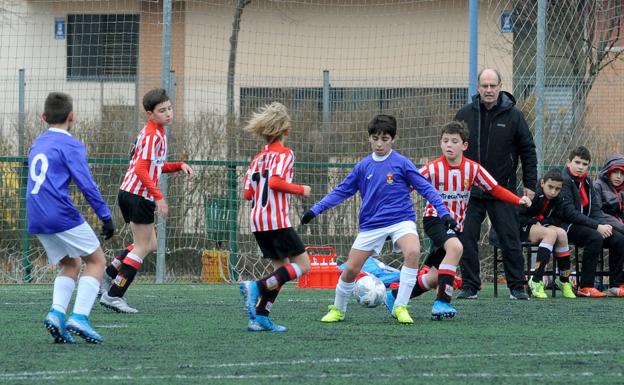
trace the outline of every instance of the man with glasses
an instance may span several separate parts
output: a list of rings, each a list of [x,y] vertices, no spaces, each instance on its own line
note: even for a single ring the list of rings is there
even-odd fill
[[[523,114],[515,105],[515,98],[509,93],[501,90],[502,86],[500,73],[496,69],[485,68],[478,74],[478,94],[474,96],[471,102],[458,111],[454,120],[464,121],[470,130],[469,145],[464,155],[484,166],[501,186],[512,191],[516,191],[516,171],[520,160],[522,166],[523,195],[533,199],[535,193],[532,189],[537,185],[537,160],[534,142]],[[504,258],[504,268],[511,299],[528,300],[528,296],[524,289],[524,259],[522,253],[516,208],[512,205],[498,200],[485,191],[473,188],[468,205],[463,232],[460,237],[464,250],[460,265],[464,288],[457,295],[458,299],[477,299],[481,285],[478,246],[481,230],[481,225],[487,214],[498,237]]]

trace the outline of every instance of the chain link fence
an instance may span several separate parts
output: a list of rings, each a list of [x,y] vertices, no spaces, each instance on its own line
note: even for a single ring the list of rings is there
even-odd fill
[[[128,150],[146,119],[139,100],[148,89],[159,86],[167,75],[177,115],[169,130],[170,160],[186,160],[198,173],[190,183],[180,176],[168,177],[169,212],[161,251],[165,282],[200,281],[232,281],[265,275],[267,267],[248,228],[248,203],[242,199],[241,181],[249,161],[263,143],[240,129],[256,107],[278,100],[289,107],[295,124],[289,142],[297,157],[294,181],[312,186],[311,198],[292,197],[292,221],[298,225],[301,213],[337,185],[359,159],[369,152],[365,125],[377,113],[395,114],[400,124],[395,148],[419,165],[438,156],[438,131],[469,98],[469,2],[463,0],[285,1],[149,1],[127,0],[105,1],[0,0],[0,84],[3,90],[0,98],[0,283],[50,282],[55,273],[37,239],[27,234],[24,203],[27,151],[33,139],[46,129],[39,117],[48,92],[63,91],[73,95],[77,124],[72,133],[87,145],[92,172],[113,212],[118,232],[103,246],[109,258],[132,240],[114,200],[129,161]],[[624,92],[621,1],[506,0],[478,2],[477,67],[495,67],[502,73],[503,89],[513,93],[534,133],[540,154],[540,171],[562,166],[570,148],[583,144],[593,152],[594,166],[599,166],[609,154],[623,151]],[[359,197],[354,197],[299,231],[307,245],[333,245],[342,263],[357,232]],[[493,254],[487,242],[489,224],[485,222],[481,250],[482,272],[487,280]],[[97,219],[77,189],[71,195],[91,225],[99,227]],[[140,279],[150,282],[156,281],[157,257],[147,257]],[[402,259],[396,254],[383,254],[381,260],[398,268]],[[170,39],[163,39],[163,15],[170,17]],[[162,60],[171,61],[170,72],[162,74]],[[414,205],[421,214],[424,203],[414,195]],[[545,50],[538,56],[540,40]]]

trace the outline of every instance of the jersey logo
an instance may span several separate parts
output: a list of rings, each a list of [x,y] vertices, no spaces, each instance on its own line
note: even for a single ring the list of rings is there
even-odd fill
[[[392,185],[394,182],[393,175],[390,171],[386,176],[386,178],[387,184]]]
[[[503,128],[507,126],[503,123],[497,123],[497,127],[503,127]]]
[[[465,179],[464,182],[464,188],[467,189],[470,187],[470,183],[469,179]]]
[[[366,178],[368,180],[370,180],[372,178],[373,174],[369,174]]]

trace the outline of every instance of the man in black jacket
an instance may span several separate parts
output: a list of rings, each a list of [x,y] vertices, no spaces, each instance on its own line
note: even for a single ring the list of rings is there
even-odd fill
[[[516,191],[516,171],[520,160],[522,167],[524,194],[532,199],[534,195],[533,187],[537,185],[537,160],[534,142],[522,112],[515,106],[515,99],[511,94],[500,90],[502,86],[500,74],[496,69],[487,68],[478,73],[478,95],[473,96],[473,101],[456,113],[455,119],[466,123],[470,131],[469,147],[465,153],[466,157],[481,163],[502,186],[512,191]],[[515,206],[494,199],[489,193],[473,188],[467,210],[464,230],[460,238],[465,249],[460,264],[464,288],[458,293],[457,298],[476,299],[481,285],[478,245],[482,223],[487,213],[498,236],[504,257],[504,266],[511,299],[529,300],[524,288],[524,271],[517,213]]]
[[[583,255],[581,277],[578,285],[577,296],[594,298],[607,296],[606,294],[594,288],[594,281],[599,254],[604,246],[609,248],[609,268],[610,282],[609,295],[617,297],[624,297],[624,275],[623,271],[624,255],[624,235],[613,230],[612,226],[608,224],[600,207],[598,198],[587,172],[591,159],[591,154],[587,148],[580,146],[571,151],[563,173],[564,183],[560,195],[562,199],[561,212],[556,215],[560,221],[557,225],[567,230],[569,241],[583,248]]]

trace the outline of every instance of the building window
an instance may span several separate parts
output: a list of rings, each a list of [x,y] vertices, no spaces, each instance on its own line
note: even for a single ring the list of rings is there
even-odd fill
[[[67,80],[116,81],[134,81],[137,73],[139,30],[139,16],[123,14],[90,15],[68,15],[67,30]]]

